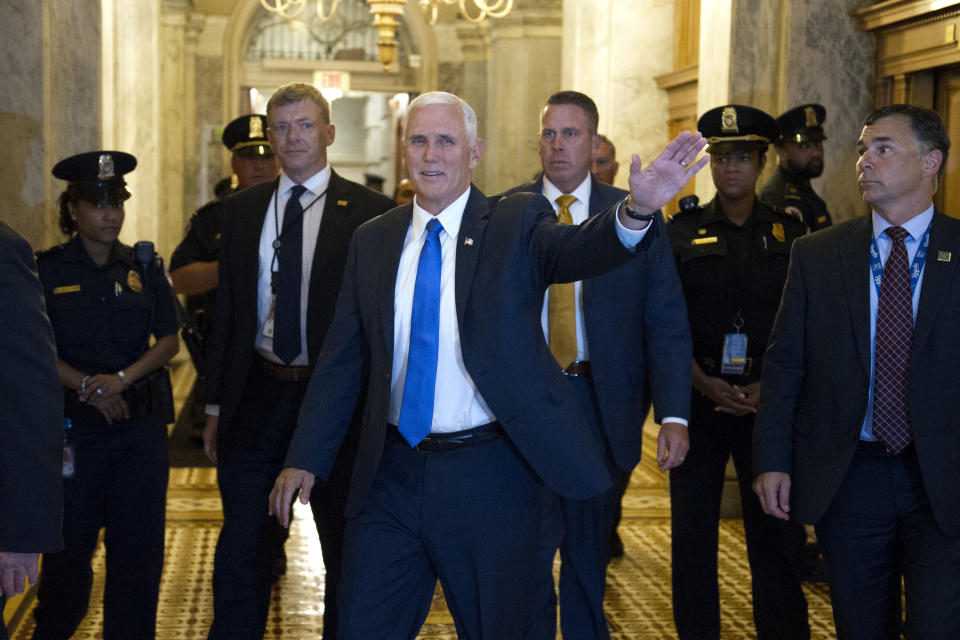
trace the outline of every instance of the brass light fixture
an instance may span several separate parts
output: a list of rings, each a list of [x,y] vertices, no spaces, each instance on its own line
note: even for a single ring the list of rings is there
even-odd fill
[[[395,40],[396,29],[399,24],[398,20],[404,13],[406,0],[366,0],[374,17],[373,23],[379,34],[378,46],[380,59],[385,71],[396,59],[397,44]],[[427,17],[429,24],[434,25],[437,20],[439,10],[442,5],[458,5],[461,13],[465,19],[475,23],[483,22],[487,17],[494,18],[504,17],[512,10],[514,0],[418,0],[419,4]],[[294,19],[300,16],[311,0],[259,0],[262,7],[287,19]],[[336,12],[341,0],[329,0],[329,9],[327,0],[314,0],[316,7],[316,15],[323,22],[330,20]]]

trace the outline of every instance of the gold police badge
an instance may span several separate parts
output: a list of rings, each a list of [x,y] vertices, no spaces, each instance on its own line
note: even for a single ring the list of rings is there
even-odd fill
[[[782,243],[785,242],[785,231],[783,225],[780,223],[773,223],[771,232],[774,237],[777,241]]]
[[[134,270],[130,270],[127,275],[127,286],[133,291],[138,293],[143,290],[143,285],[138,273]]]

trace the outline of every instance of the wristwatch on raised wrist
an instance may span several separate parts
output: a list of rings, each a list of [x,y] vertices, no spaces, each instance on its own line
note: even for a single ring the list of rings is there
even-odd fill
[[[119,370],[116,374],[120,379],[125,390],[128,386],[128,380],[124,370]]]
[[[628,195],[623,204],[623,208],[626,215],[635,220],[646,222],[650,222],[656,217],[657,213],[656,211],[648,214],[640,214],[630,209],[628,205],[632,202],[632,198]]]

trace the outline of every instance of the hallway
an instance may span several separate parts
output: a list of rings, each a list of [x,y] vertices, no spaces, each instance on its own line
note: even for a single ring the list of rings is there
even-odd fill
[[[652,424],[647,423],[643,461],[634,472],[623,505],[623,519],[619,530],[626,548],[625,558],[613,560],[608,573],[607,613],[613,640],[675,638],[671,609],[669,500],[665,480],[654,464],[656,439]],[[160,597],[157,639],[204,638],[212,619],[211,579],[213,554],[221,518],[214,468],[172,468],[168,495],[166,563]],[[297,503],[298,511],[287,546],[288,572],[275,585],[266,638],[308,639],[321,637],[323,573],[319,545],[308,509]],[[724,640],[754,639],[750,601],[749,572],[746,559],[742,526],[738,520],[722,520],[720,535],[720,589]],[[834,638],[829,600],[825,583],[804,585],[809,603],[812,640]],[[95,584],[90,610],[75,639],[100,638],[104,560],[102,545],[94,558]],[[434,605],[418,640],[454,640],[457,634],[438,590]],[[28,610],[10,636],[14,640],[27,640],[31,634],[34,622]]]

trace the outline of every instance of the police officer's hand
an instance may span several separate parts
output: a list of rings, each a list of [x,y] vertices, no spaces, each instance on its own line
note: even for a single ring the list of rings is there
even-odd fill
[[[218,424],[219,416],[207,414],[203,435],[204,453],[215,465],[217,462],[217,444]]]
[[[664,422],[660,429],[657,440],[657,463],[661,472],[665,472],[682,464],[690,447],[687,426],[677,422]]]
[[[750,397],[741,389],[717,377],[708,377],[705,386],[700,391],[716,404],[715,411],[741,416],[756,412],[756,400]]]
[[[105,418],[109,425],[118,420],[128,419],[130,416],[129,408],[122,396],[114,394],[110,396],[99,396],[93,395],[88,398],[88,403],[98,409]]]
[[[39,553],[20,553],[0,551],[0,594],[9,598],[25,592],[27,578],[31,584],[36,584],[38,580],[38,571]]]
[[[269,496],[268,503],[268,511],[269,515],[275,516],[282,526],[289,527],[292,502],[295,495],[299,492],[299,499],[302,504],[308,504],[311,491],[315,481],[315,476],[311,472],[294,468],[284,468],[279,475]]]
[[[109,374],[103,373],[90,376],[86,382],[85,393],[80,396],[83,400],[93,403],[95,400],[108,398],[121,395],[125,388],[123,382],[117,374]]]

